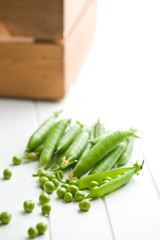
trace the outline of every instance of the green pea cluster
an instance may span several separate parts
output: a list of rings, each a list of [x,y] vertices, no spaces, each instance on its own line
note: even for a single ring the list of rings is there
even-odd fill
[[[35,226],[37,227],[30,227],[28,230],[28,234],[30,238],[34,238],[38,236],[39,235],[41,235],[45,233],[48,227],[46,223],[40,222]]]

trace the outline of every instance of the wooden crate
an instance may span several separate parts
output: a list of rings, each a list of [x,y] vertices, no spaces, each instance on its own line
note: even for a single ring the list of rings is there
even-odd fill
[[[34,37],[37,39],[41,39],[46,40],[50,39],[56,41],[67,36],[74,26],[80,15],[87,7],[88,4],[90,4],[90,0],[20,0],[22,1],[16,0],[0,0],[0,19],[4,23],[11,33],[12,35],[17,36],[25,36]]]
[[[65,39],[60,40],[57,42],[43,42],[35,40],[35,38],[17,37],[12,37],[1,22],[0,47],[0,97],[13,97],[37,99],[49,99],[47,100],[59,99],[63,97],[69,88],[69,87],[81,65],[89,47],[95,30],[96,20],[96,0],[91,0],[81,15],[75,26]]]

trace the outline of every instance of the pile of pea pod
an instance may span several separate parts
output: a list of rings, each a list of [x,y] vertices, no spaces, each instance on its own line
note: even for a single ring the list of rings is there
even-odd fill
[[[71,119],[65,119],[57,121],[59,113],[55,112],[53,116],[46,120],[36,131],[30,138],[27,147],[24,159],[39,159],[39,167],[40,171],[48,169],[55,172],[55,173],[64,171],[68,167],[72,168],[68,176],[68,178],[65,182],[60,178],[57,179],[64,184],[57,190],[57,194],[61,199],[62,197],[66,200],[68,194],[68,202],[72,200],[77,191],[81,190],[90,189],[90,193],[86,196],[80,191],[80,198],[76,198],[81,200],[88,199],[99,198],[119,188],[124,185],[136,174],[142,169],[144,161],[140,166],[137,162],[130,167],[122,167],[124,165],[129,161],[133,150],[134,141],[137,137],[134,129],[119,131],[106,131],[104,125],[98,120],[96,124],[92,127],[86,127],[77,121],[75,125],[71,125]],[[70,190],[70,185],[74,185],[75,190]],[[84,177],[82,176],[88,172],[88,176]],[[86,204],[82,202],[80,206],[84,204]],[[83,210],[84,207],[79,207]],[[116,168],[120,166],[121,168]]]

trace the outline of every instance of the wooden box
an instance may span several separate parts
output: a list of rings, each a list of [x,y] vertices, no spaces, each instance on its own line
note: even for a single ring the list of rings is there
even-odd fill
[[[95,29],[96,21],[96,0],[89,0],[89,1],[75,22],[74,25],[66,37],[55,41],[46,40],[46,41],[32,37],[27,37],[25,36],[21,37],[13,36],[3,23],[1,21],[0,30],[0,97],[13,97],[37,99],[46,99],[50,100],[63,98],[81,65],[91,43]]]
[[[83,11],[87,8],[87,6],[90,2],[90,0],[0,0],[0,18],[2,22],[6,25],[10,32],[14,36],[25,36],[34,37],[37,39],[42,39],[47,40],[51,39],[58,40],[66,37],[72,29]]]

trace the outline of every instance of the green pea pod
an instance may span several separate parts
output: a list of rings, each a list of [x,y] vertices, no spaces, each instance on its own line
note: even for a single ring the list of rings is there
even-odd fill
[[[73,161],[73,160],[77,160],[77,159],[83,150],[85,146],[87,143],[89,136],[89,135],[86,131],[82,131],[76,138],[64,154],[60,156],[57,162],[59,164],[60,164],[63,168],[68,166],[71,164],[69,163]]]
[[[44,146],[44,142],[43,142],[35,148],[33,152],[28,153],[27,156],[23,157],[23,159],[37,160],[41,153]]]
[[[98,120],[95,126],[94,138],[95,137],[96,138],[102,136],[106,133],[104,125],[101,123],[99,119]]]
[[[133,138],[129,138],[128,140],[127,138],[128,142],[126,148],[126,150],[122,154],[116,163],[118,165],[125,165],[130,159],[132,154],[134,142],[134,139]]]
[[[93,144],[94,145],[101,141],[101,140],[105,138],[106,135],[102,135],[102,136],[97,137],[89,140],[88,142]]]
[[[39,167],[45,169],[51,164],[52,158],[56,148],[56,145],[58,141],[64,132],[71,120],[69,119],[64,119],[66,120],[61,120],[58,122],[57,122],[48,135],[46,139],[45,144],[40,156]]]
[[[132,169],[134,167],[128,167],[126,168],[122,168],[110,170],[104,172],[92,174],[93,175],[89,175],[78,180],[77,183],[76,183],[80,190],[90,189],[90,183],[91,181],[95,181],[98,182],[99,185],[101,185],[104,179],[109,177],[109,178],[113,179],[120,175],[121,175],[128,171]]]
[[[132,169],[131,169],[120,176],[108,182],[103,184],[97,188],[93,189],[86,197],[87,198],[97,198],[105,196],[105,195],[114,191],[121,187],[130,181],[134,174],[137,174],[138,176],[138,172],[143,168],[144,161],[143,160],[142,165],[138,165],[138,163],[134,164]]]
[[[106,171],[111,169],[115,164],[123,152],[125,151],[127,143],[126,142],[125,140],[124,142],[123,142],[118,145],[102,159],[91,171],[90,174],[93,174]]]
[[[116,131],[109,134],[103,139],[99,142],[84,156],[82,160],[78,162],[73,170],[73,176],[79,178],[86,173],[92,168],[108,153],[115,147],[127,138],[131,136],[136,136],[134,132],[135,131]]]
[[[87,144],[83,151],[78,159],[78,161],[82,161],[80,160],[89,152],[93,145],[92,143],[87,143]],[[91,130],[93,130],[88,134],[90,134],[90,138],[93,138],[94,131],[93,127]]]
[[[66,132],[61,138],[59,141],[57,149],[58,154],[59,153],[61,153],[67,150],[67,149],[71,144],[73,142],[77,135],[79,135],[83,126],[84,125],[78,124],[74,126],[73,126],[67,131]]]
[[[48,119],[36,130],[30,138],[28,143],[27,146],[26,152],[30,152],[36,148],[46,137],[51,129],[52,129],[56,122],[56,118],[57,118],[60,112],[56,112],[55,111],[54,116],[53,116]]]

